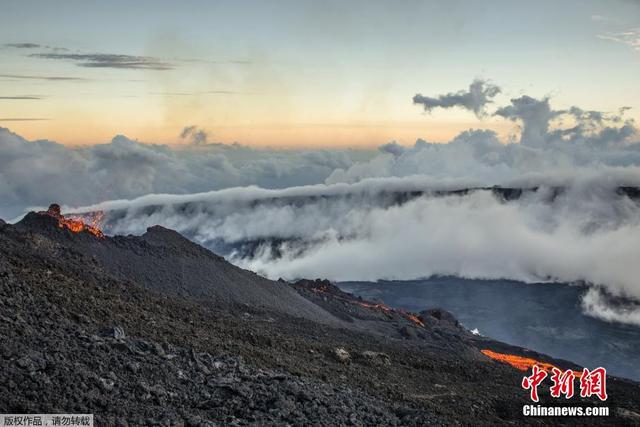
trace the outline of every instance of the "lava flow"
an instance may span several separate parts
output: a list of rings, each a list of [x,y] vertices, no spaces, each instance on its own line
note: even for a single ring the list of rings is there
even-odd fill
[[[91,224],[87,224],[84,220],[78,217],[70,216],[62,216],[59,204],[51,204],[47,211],[37,212],[42,215],[46,215],[54,218],[58,220],[58,226],[69,230],[75,233],[79,233],[85,231],[90,233],[99,238],[103,238],[104,234],[99,227],[99,225],[104,215],[100,212],[95,214],[92,214],[90,218]]]
[[[535,365],[544,371],[551,372],[553,368],[561,369],[552,364],[534,359],[516,355],[496,352],[484,348],[481,352],[492,359],[508,364],[521,371],[526,372]],[[583,374],[578,371],[574,371],[575,377],[579,377]]]
[[[382,311],[388,314],[397,313],[406,319],[415,324],[422,327],[425,327],[425,323],[414,314],[400,309],[394,309],[384,304],[378,303],[374,303],[348,298],[332,293],[333,297],[365,308]],[[309,289],[317,293],[331,293],[329,288],[326,284],[320,284]]]

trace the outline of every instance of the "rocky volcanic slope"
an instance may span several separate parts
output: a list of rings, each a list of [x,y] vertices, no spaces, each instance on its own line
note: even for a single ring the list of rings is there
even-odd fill
[[[46,218],[31,216],[18,225],[0,224],[0,413],[96,413],[97,425],[387,425],[546,423],[571,422],[629,425],[640,422],[640,387],[634,382],[609,378],[609,406],[616,419],[521,419],[521,410],[529,395],[519,387],[523,373],[482,356],[474,339],[442,311],[423,312],[419,326],[408,314],[359,304],[350,294],[338,294],[328,283],[303,281],[292,286],[282,282],[271,282],[231,266],[218,257],[164,229],[151,230],[144,237],[98,238],[87,233],[72,233]],[[231,287],[236,279],[243,291],[254,292],[252,286],[286,299],[286,309],[271,298],[261,299],[254,294],[245,299]],[[194,278],[193,268],[210,275],[209,280]],[[598,402],[573,399],[571,404],[592,405]],[[549,391],[541,391],[543,404]]]
[[[238,303],[256,305],[326,323],[338,323],[330,315],[302,297],[294,290],[232,265],[213,253],[189,241],[174,231],[157,226],[151,228],[143,235],[136,238],[119,236],[106,239],[97,239],[89,233],[70,234],[66,240],[59,233],[51,234],[51,230],[58,231],[56,218],[31,212],[16,226],[24,231],[35,230],[55,239],[61,247],[69,247],[81,253],[110,274],[121,280],[130,280],[148,288],[222,306]]]

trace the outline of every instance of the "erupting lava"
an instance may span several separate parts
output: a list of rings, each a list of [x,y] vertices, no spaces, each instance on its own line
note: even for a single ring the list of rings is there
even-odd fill
[[[87,224],[84,220],[79,217],[71,216],[66,217],[61,214],[61,210],[59,204],[51,204],[47,211],[37,212],[42,215],[46,215],[54,218],[58,220],[58,226],[61,228],[65,228],[75,233],[86,231],[102,239],[104,236],[103,232],[100,230],[99,225],[104,215],[101,211],[91,215],[89,219],[92,224]]]
[[[544,371],[551,372],[554,367],[560,369],[556,366],[552,364],[534,359],[516,355],[496,352],[484,348],[481,352],[492,359],[508,364],[521,371],[526,372],[535,365]],[[575,376],[579,378],[583,373],[579,371],[574,371]]]

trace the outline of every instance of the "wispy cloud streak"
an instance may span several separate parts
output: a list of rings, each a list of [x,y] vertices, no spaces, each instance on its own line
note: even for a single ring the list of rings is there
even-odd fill
[[[12,74],[0,74],[0,78],[9,79],[39,80],[46,81],[84,81],[89,80],[81,77],[63,76],[42,76],[34,75]]]
[[[48,118],[27,118],[17,117],[14,117],[10,118],[0,118],[0,122],[10,122],[29,121],[42,121],[51,120]]]
[[[598,35],[600,39],[611,41],[624,44],[630,47],[634,50],[640,52],[640,28],[634,28],[626,31],[615,33],[610,33]]]
[[[110,54],[92,53],[88,54],[70,53],[38,53],[29,55],[30,57],[54,60],[71,61],[82,67],[93,68],[135,69],[152,70],[163,71],[175,68],[173,64],[154,57],[117,54]]]
[[[0,100],[39,100],[43,99],[43,97],[37,96],[0,96]]]

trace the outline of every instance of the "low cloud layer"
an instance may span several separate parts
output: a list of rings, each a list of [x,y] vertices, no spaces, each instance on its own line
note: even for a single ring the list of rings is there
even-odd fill
[[[435,275],[451,275],[470,278],[511,279],[529,282],[549,281],[583,282],[600,286],[607,294],[640,300],[640,265],[634,261],[640,251],[640,203],[617,191],[618,186],[640,186],[640,167],[582,170],[571,175],[531,176],[517,184],[527,187],[538,185],[539,190],[525,193],[517,200],[505,202],[488,190],[480,190],[464,195],[441,196],[433,192],[469,187],[463,182],[445,184],[420,177],[373,179],[354,184],[317,185],[276,190],[240,188],[187,196],[154,195],[131,201],[112,202],[87,208],[107,210],[107,231],[116,234],[141,234],[151,225],[160,224],[177,230],[201,244],[227,256],[235,263],[273,278],[327,277],[334,280],[413,279]],[[587,313],[605,320],[633,323],[640,318],[640,306],[632,304],[633,312],[611,303],[611,298],[596,298],[590,293],[583,302]],[[565,189],[558,194],[557,185]]]
[[[46,206],[53,201],[72,206],[80,206],[105,200],[136,197],[151,193],[170,193],[185,194],[238,186],[257,185],[267,188],[278,188],[323,182],[334,169],[347,167],[353,163],[349,152],[336,150],[298,151],[258,150],[236,144],[230,145],[207,143],[206,133],[194,128],[184,134],[185,138],[195,138],[189,146],[166,146],[140,143],[119,135],[109,143],[83,147],[69,147],[47,140],[29,141],[6,129],[0,128],[0,217],[11,219],[33,206]]]

